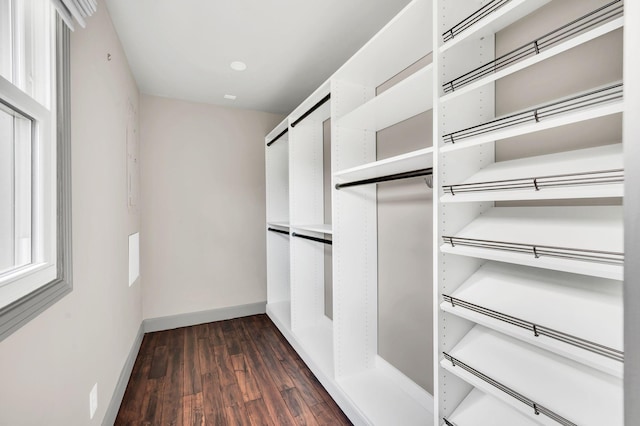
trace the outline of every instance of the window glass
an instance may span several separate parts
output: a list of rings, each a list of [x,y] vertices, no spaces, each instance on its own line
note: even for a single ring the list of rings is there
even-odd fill
[[[13,54],[12,41],[12,25],[11,0],[0,0],[0,76],[12,82],[12,58]]]
[[[4,202],[0,203],[0,276],[6,273],[31,263],[32,255],[31,235],[32,231],[32,182],[31,131],[32,125],[31,121],[5,107],[0,109],[0,199]]]

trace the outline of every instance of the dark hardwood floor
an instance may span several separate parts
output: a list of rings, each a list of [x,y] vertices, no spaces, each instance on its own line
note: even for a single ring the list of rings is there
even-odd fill
[[[265,314],[148,334],[144,337],[115,425],[274,425],[351,425],[349,421],[318,381]]]

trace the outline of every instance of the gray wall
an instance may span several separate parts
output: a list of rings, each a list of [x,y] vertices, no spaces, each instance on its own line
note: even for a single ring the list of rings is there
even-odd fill
[[[324,188],[324,224],[332,224],[332,201],[331,194],[332,190],[331,183],[332,179],[331,168],[331,119],[327,119],[323,124],[323,166]],[[324,296],[325,304],[325,315],[332,320],[333,316],[333,304],[332,245],[324,245],[324,268],[325,290]]]
[[[379,355],[433,395],[433,334],[432,231],[433,209],[432,190],[428,188],[422,178],[379,184],[377,189],[378,239],[378,351]],[[432,120],[431,110],[422,114],[378,132],[377,139],[377,158],[381,159],[431,146]]]
[[[141,190],[142,196],[141,271],[146,280],[143,292],[144,318],[154,318],[266,301],[265,180],[264,136],[284,118],[278,115],[181,101],[144,95],[141,99]]]
[[[139,230],[140,218],[138,214],[128,212],[126,172],[126,123],[128,102],[138,108],[138,90],[104,4],[100,4],[97,13],[87,21],[87,29],[77,28],[71,35],[72,186],[73,266],[73,292],[0,343],[0,425],[97,425],[101,423],[123,366],[136,337],[142,319],[140,281],[128,287],[128,235]],[[98,409],[93,421],[89,421],[89,391],[98,382]],[[107,61],[107,53],[112,54],[112,61]]]
[[[622,79],[622,31],[618,30],[522,71],[502,79],[496,83],[496,115],[500,115],[609,83]],[[500,161],[549,153],[596,146],[621,141],[621,114],[502,141],[496,144],[496,161]],[[556,28],[608,2],[607,0],[565,0],[552,2],[520,21],[496,34],[496,55],[500,55]]]

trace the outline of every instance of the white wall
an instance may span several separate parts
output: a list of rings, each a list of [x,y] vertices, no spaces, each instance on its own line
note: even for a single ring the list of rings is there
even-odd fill
[[[144,277],[143,300],[144,318],[155,318],[266,301],[265,200],[264,136],[284,118],[278,115],[167,99],[143,95],[141,99],[141,189],[142,197],[141,270]]]
[[[140,281],[128,288],[128,234],[138,231],[140,220],[139,214],[129,214],[127,209],[125,132],[127,107],[129,99],[137,109],[138,91],[105,6],[101,1],[95,16],[89,19],[86,29],[77,28],[71,37],[71,54],[73,245],[73,292],[12,335],[0,343],[0,425],[80,425],[101,424],[122,368],[134,341],[142,319]],[[93,421],[89,421],[89,391],[98,382],[99,406]],[[112,61],[107,61],[107,53],[112,54]]]

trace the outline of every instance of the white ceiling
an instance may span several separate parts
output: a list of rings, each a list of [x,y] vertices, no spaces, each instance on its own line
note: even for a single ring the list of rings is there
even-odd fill
[[[369,39],[407,4],[410,0],[105,0],[140,90],[145,94],[279,113],[288,113],[318,87]],[[232,71],[228,65],[235,60],[246,62],[248,69],[242,72]],[[225,94],[237,95],[236,101],[224,100]]]

